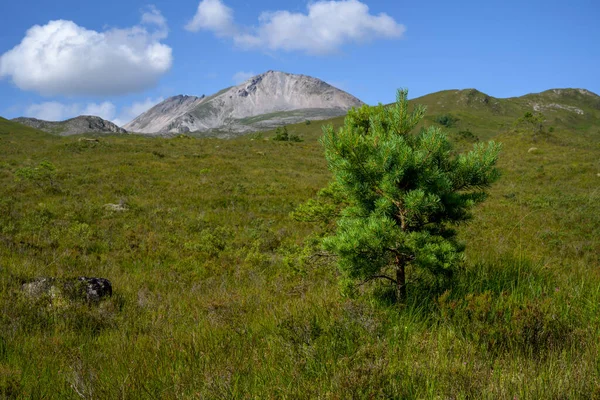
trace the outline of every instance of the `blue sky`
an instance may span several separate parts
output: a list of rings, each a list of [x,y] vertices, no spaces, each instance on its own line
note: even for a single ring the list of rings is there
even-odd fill
[[[0,116],[11,118],[23,115],[56,120],[83,114],[95,114],[122,124],[161,100],[177,94],[207,95],[237,83],[242,79],[271,69],[314,76],[343,89],[370,104],[392,102],[397,88],[409,88],[410,98],[445,89],[476,88],[495,97],[511,97],[553,88],[578,87],[600,93],[600,4],[597,0],[547,1],[446,0],[412,1],[354,0],[325,1],[153,0],[147,1],[21,0],[0,2],[2,21],[0,40]]]

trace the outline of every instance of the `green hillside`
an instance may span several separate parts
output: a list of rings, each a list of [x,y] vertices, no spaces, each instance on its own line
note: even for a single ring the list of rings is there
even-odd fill
[[[485,139],[491,138],[499,133],[512,129],[514,121],[526,112],[541,112],[544,116],[546,129],[552,127],[559,130],[586,131],[593,127],[597,131],[597,127],[600,120],[600,97],[590,92],[581,92],[577,89],[558,89],[550,90],[537,94],[531,94],[520,97],[502,99],[489,96],[474,89],[450,90],[435,93],[411,100],[415,103],[426,105],[428,109],[428,120],[432,123],[440,116],[449,114],[458,120],[449,129],[449,133],[455,134],[461,131],[469,130],[479,137]]]
[[[440,126],[457,141],[476,138],[480,140],[489,140],[502,133],[515,133],[515,121],[527,112],[542,113],[544,120],[544,132],[556,140],[562,138],[571,142],[578,142],[582,145],[600,141],[600,96],[581,89],[555,89],[536,94],[531,94],[519,97],[502,99],[489,96],[474,89],[448,90],[434,93],[410,100],[411,104],[422,104],[428,108],[424,124]],[[340,127],[343,123],[344,117],[339,117],[319,123],[314,121],[308,125],[302,123],[287,126],[290,132],[312,138],[318,137],[321,133],[320,126],[329,123]],[[446,126],[437,122],[442,117],[449,117],[451,123]],[[473,136],[465,137],[465,132],[470,132]]]
[[[11,121],[4,118],[0,117],[0,135],[11,135],[16,135],[20,138],[27,137],[25,136],[33,137],[50,136],[45,133],[35,129],[16,122]]]
[[[486,202],[476,209],[474,221],[457,228],[467,247],[465,269],[445,292],[432,293],[415,281],[402,311],[388,301],[385,283],[364,284],[361,297],[342,297],[332,259],[318,255],[312,243],[323,227],[293,220],[289,214],[323,187],[330,177],[318,139],[322,123],[315,121],[288,126],[288,131],[305,139],[299,143],[272,141],[273,130],[230,140],[106,135],[95,141],[49,135],[0,118],[0,398],[126,398],[236,398],[345,399],[393,398],[554,399],[597,398],[600,394],[600,142],[598,97],[577,91],[549,92],[512,99],[495,99],[476,91],[444,91],[413,100],[428,105],[427,123],[434,124],[440,114],[456,117],[448,133],[459,149],[469,147],[475,139],[459,133],[468,130],[481,141],[491,137],[504,144],[499,164],[503,175]],[[42,275],[56,277],[96,276],[110,279],[115,294],[99,304],[73,303],[49,296],[33,300],[23,294],[22,284]],[[535,138],[525,130],[514,130],[514,121],[532,108],[532,103],[543,105],[545,135]],[[583,114],[547,104],[560,104],[581,109]],[[326,122],[341,125],[343,117]],[[122,205],[118,212],[108,204]]]

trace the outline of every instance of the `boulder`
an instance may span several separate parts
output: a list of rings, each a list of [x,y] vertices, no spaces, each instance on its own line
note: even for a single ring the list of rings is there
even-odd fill
[[[22,291],[28,296],[32,298],[39,298],[43,296],[48,296],[51,300],[62,298],[75,301],[77,300],[91,302],[97,302],[112,295],[112,286],[109,280],[104,278],[88,277],[64,278],[40,277],[22,285]]]

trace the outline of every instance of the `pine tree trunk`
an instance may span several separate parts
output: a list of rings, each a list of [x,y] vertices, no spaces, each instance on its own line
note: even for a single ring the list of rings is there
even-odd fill
[[[405,303],[407,295],[406,288],[405,265],[397,258],[396,281],[396,298],[398,303],[401,304]]]

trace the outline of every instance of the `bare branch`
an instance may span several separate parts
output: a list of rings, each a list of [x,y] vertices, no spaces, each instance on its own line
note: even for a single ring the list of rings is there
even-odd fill
[[[338,256],[332,253],[326,252],[317,252],[308,257],[309,260],[312,260],[318,257],[327,258],[337,258]]]
[[[397,284],[397,281],[394,279],[386,275],[375,275],[368,278],[362,282],[357,285],[360,286],[361,286],[373,280],[378,279],[385,279]]]

